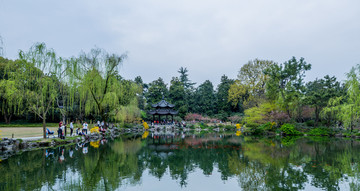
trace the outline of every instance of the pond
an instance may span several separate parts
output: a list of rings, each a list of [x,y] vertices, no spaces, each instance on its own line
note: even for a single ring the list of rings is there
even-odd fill
[[[52,149],[45,149],[26,152],[12,157],[0,163],[0,190],[157,190],[300,190],[360,190],[360,141],[333,138],[311,137],[244,137],[234,133],[228,134],[204,133],[148,133],[138,135],[132,134],[124,135],[114,140],[105,140]]]

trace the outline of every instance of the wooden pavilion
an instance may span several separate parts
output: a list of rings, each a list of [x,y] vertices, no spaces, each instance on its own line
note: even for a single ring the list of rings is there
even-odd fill
[[[166,121],[168,118],[168,116],[171,116],[171,120],[173,123],[173,116],[178,114],[178,111],[174,110],[175,105],[167,102],[167,101],[164,100],[164,97],[160,102],[153,104],[152,103],[152,108],[154,108],[154,109],[149,111],[148,114],[153,115],[153,121],[157,120],[156,119],[155,116],[158,116],[158,120],[160,123],[161,119],[161,116],[166,116]]]

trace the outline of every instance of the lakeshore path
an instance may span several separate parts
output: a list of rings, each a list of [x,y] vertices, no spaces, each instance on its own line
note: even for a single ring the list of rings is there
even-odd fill
[[[43,133],[42,128],[43,127],[0,127],[0,137],[3,138],[5,137],[10,138],[14,135],[13,139],[14,138],[22,138],[23,140],[32,139],[42,138]],[[51,130],[49,131],[54,131],[57,136],[57,127],[47,127]]]

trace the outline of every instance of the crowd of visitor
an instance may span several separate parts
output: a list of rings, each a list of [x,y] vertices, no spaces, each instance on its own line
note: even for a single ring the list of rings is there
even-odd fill
[[[83,121],[81,129],[80,127],[77,127],[74,135],[74,121],[71,121],[69,127],[70,125],[70,136],[79,135],[81,136],[86,135],[88,134],[89,126],[87,122],[85,121]],[[66,124],[62,123],[64,122],[62,121],[59,122],[59,127],[57,131],[58,133],[58,138],[65,139],[66,131]],[[104,133],[106,132],[106,126],[110,125],[109,124],[104,122],[105,121],[99,122],[101,121],[96,121],[98,122],[94,125],[99,128],[99,132]],[[48,135],[52,135],[55,133],[47,129],[47,133]]]
[[[162,125],[174,125],[176,126],[185,128],[186,126],[186,122],[184,121],[179,122],[177,121],[164,120],[160,121],[158,120],[154,120],[156,121],[151,121],[151,126]]]

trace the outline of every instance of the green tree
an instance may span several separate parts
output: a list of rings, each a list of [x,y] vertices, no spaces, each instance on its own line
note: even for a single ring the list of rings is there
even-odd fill
[[[10,60],[0,57],[0,68],[1,72],[0,81],[0,103],[1,113],[4,117],[5,123],[9,124],[11,122],[11,118],[15,115],[22,115],[25,111],[24,106],[26,98],[25,94],[26,92],[24,88],[21,76],[23,71],[18,68],[22,66],[20,61],[14,61]]]
[[[148,106],[147,104],[147,109],[150,109],[151,105],[152,104],[156,103],[162,100],[163,97],[166,98],[168,97],[168,93],[167,84],[166,85],[162,78],[159,77],[158,79],[150,83],[149,86],[148,90],[145,94],[145,96],[147,100]]]
[[[347,78],[345,82],[345,86],[347,91],[347,101],[342,106],[342,112],[339,113],[346,127],[350,128],[352,133],[354,126],[358,126],[360,121],[359,122],[360,114],[360,65],[351,68],[350,72],[346,74]]]
[[[180,73],[180,80],[182,83],[184,87],[184,89],[192,89],[193,87],[196,83],[191,82],[188,77],[188,71],[186,67],[184,68],[185,67],[180,67],[180,70],[179,68],[178,73]]]
[[[170,83],[169,93],[169,97],[171,101],[172,104],[175,104],[175,109],[179,111],[179,116],[182,118],[184,118],[188,110],[187,106],[185,103],[185,90],[183,84],[179,79],[178,77],[173,77]]]
[[[140,87],[141,91],[137,96],[138,101],[138,105],[139,109],[140,109],[144,110],[145,108],[146,101],[144,96],[144,92],[146,88],[147,90],[147,84],[143,83],[143,81],[141,77],[142,76],[137,76],[134,80],[136,84]]]
[[[249,125],[252,126],[257,126],[261,124],[266,124],[264,123],[269,122],[270,116],[269,118],[270,113],[276,109],[276,105],[272,103],[268,102],[264,102],[257,107],[253,107],[245,110],[244,113],[245,114],[244,121],[245,122]]]
[[[240,70],[238,75],[238,79],[232,84],[229,90],[229,101],[235,106],[242,102],[245,108],[249,108],[255,106],[257,106],[264,101],[266,97],[265,94],[265,86],[268,79],[268,75],[264,74],[264,70],[266,70],[274,65],[273,61],[255,59],[242,66]]]
[[[138,86],[134,83],[123,82],[121,77],[118,72],[123,61],[126,57],[126,55],[109,54],[104,50],[97,48],[92,50],[88,53],[81,53],[78,59],[72,59],[73,61],[68,69],[69,71],[69,82],[71,82],[71,88],[75,88],[79,92],[80,106],[80,111],[83,106],[86,115],[92,114],[98,116],[103,120],[107,120],[114,111],[119,109],[123,105],[128,104],[138,90]]]
[[[180,109],[182,110],[181,112],[189,111],[189,108],[191,111],[191,105],[194,105],[194,86],[196,83],[191,82],[191,81],[188,76],[188,69],[183,67],[179,67],[181,68],[178,71],[179,75],[180,74],[179,78],[182,83],[183,87],[185,91],[184,104],[182,108]]]
[[[27,108],[43,120],[43,137],[46,138],[46,122],[48,113],[54,108],[54,103],[58,94],[57,79],[55,73],[58,63],[58,59],[53,49],[48,49],[44,43],[37,43],[30,48],[28,52],[20,51],[19,54],[20,58],[24,63],[23,68],[23,78],[26,82],[25,86],[27,89],[27,98],[28,96],[27,104]],[[40,69],[40,71],[34,67],[34,66]]]
[[[218,85],[216,95],[216,101],[217,101],[216,105],[219,113],[225,113],[229,114],[232,110],[233,106],[232,108],[231,104],[228,99],[229,95],[229,90],[231,85],[234,84],[235,81],[233,79],[229,79],[226,75],[223,75],[221,78],[220,84]],[[237,111],[236,108],[235,111]]]
[[[197,113],[205,114],[210,116],[216,113],[216,107],[215,94],[214,90],[213,85],[209,80],[206,80],[205,82],[200,85],[199,86],[196,90],[194,97],[195,98],[194,111]]]
[[[323,108],[326,107],[330,99],[336,97],[341,96],[341,88],[340,84],[336,79],[336,77],[331,77],[327,75],[322,79],[317,79],[313,81],[306,84],[305,103],[315,108],[315,126],[317,126],[320,118],[320,114]]]
[[[326,106],[327,107],[324,107],[320,114],[322,118],[326,120],[327,122],[327,126],[329,126],[338,122],[342,121],[341,114],[343,108],[342,107],[345,101],[347,101],[343,98],[346,96],[339,96],[341,97],[336,97],[330,98]]]
[[[264,71],[265,75],[269,75],[269,80],[266,84],[266,92],[268,96],[271,100],[276,100],[281,107],[286,111],[290,118],[292,117],[291,112],[295,110],[299,105],[299,100],[302,96],[302,92],[304,91],[304,84],[303,80],[305,76],[305,72],[311,69],[311,64],[307,64],[303,57],[298,60],[294,57],[283,64],[274,64]]]

